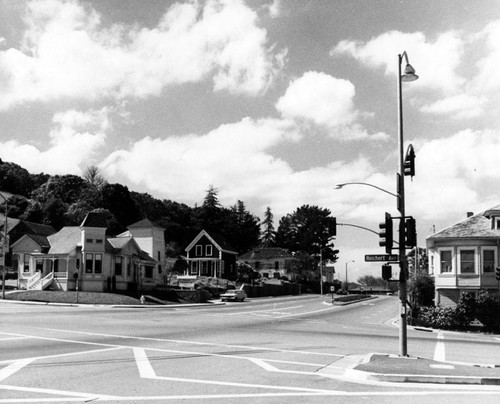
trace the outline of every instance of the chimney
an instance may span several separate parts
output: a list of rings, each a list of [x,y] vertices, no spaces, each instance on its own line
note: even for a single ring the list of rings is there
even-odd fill
[[[467,212],[467,218],[469,218],[474,215],[474,212]]]

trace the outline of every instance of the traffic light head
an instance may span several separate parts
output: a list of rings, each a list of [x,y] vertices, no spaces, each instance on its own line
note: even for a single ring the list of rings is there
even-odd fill
[[[414,248],[417,244],[416,223],[415,218],[411,217],[405,220],[405,246],[409,248]]]
[[[411,177],[415,176],[415,158],[416,156],[412,145],[411,144],[408,148],[405,158],[404,165],[404,175],[407,176],[411,176]]]
[[[379,243],[380,247],[385,247],[386,254],[391,254],[393,246],[393,220],[390,214],[386,212],[385,214],[385,218],[384,222],[380,223],[378,227],[382,230],[379,233],[380,238]]]
[[[392,277],[392,268],[390,264],[386,264],[382,265],[382,279],[385,280],[390,280]]]

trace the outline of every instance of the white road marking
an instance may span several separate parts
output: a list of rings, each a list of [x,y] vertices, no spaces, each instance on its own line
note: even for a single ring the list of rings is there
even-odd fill
[[[115,338],[145,341],[149,341],[166,342],[170,343],[191,345],[219,347],[231,349],[247,349],[250,354],[252,350],[263,351],[287,353],[292,353],[308,355],[312,355],[332,357],[343,357],[346,355],[338,354],[334,354],[311,351],[303,351],[283,349],[245,345],[238,345],[222,344],[207,342],[168,339],[147,337],[140,337],[101,333],[95,333],[80,331],[46,328],[35,328],[44,330],[77,334]],[[106,346],[130,347],[116,344],[96,343],[89,343],[92,344]],[[32,337],[35,338],[44,338],[42,337]]]
[[[141,377],[152,379],[201,384],[205,384],[237,387],[260,388],[276,390],[322,393],[331,393],[333,390],[313,389],[302,387],[295,387],[257,384],[232,382],[219,381],[215,380],[209,380],[193,379],[174,377],[157,376],[149,362],[149,360],[143,348],[134,348],[134,354],[136,358],[138,367]]]
[[[14,374],[35,360],[31,358],[32,359],[25,359],[17,360],[12,363],[1,370],[0,371],[0,382],[6,379]]]
[[[259,313],[272,312],[276,310],[276,307],[273,308],[261,310],[245,311],[239,311],[235,313],[224,313],[224,315],[231,316],[237,316],[249,314]],[[301,306],[297,306],[285,307],[279,309],[281,310],[289,310],[303,307],[303,305],[299,305]]]
[[[103,395],[91,393],[81,393],[72,391],[38,388],[22,387],[10,385],[0,385],[0,389],[35,393],[39,393],[57,395],[64,395],[64,398],[39,398],[33,399],[25,398],[13,399],[15,398],[7,399],[0,399],[0,403],[25,403],[32,402],[36,403],[47,402],[59,402],[57,401],[66,402],[71,401],[88,402],[96,400],[116,400],[120,397],[109,395]]]
[[[439,331],[437,337],[438,340],[436,344],[434,355],[434,360],[444,362],[445,360],[445,352],[444,333],[441,331]]]

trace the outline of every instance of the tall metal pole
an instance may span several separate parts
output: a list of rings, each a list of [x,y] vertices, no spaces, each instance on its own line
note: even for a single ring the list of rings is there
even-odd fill
[[[405,246],[405,203],[404,180],[404,155],[403,132],[403,116],[402,93],[402,77],[401,66],[403,55],[398,54],[398,74],[397,78],[398,108],[399,156],[399,172],[400,176],[398,180],[399,211],[401,216],[399,223],[399,262],[400,268],[399,289],[400,311],[399,341],[400,345],[399,350],[400,356],[407,356],[407,308],[406,304],[407,296],[406,282],[407,272],[407,266]]]
[[[323,295],[323,258],[322,251],[323,253],[323,248],[320,248],[320,293],[322,297]]]
[[[0,194],[5,201],[5,213],[4,232],[3,243],[2,266],[2,299],[5,299],[5,284],[6,264],[6,255],[9,247],[8,246],[8,208],[7,199],[1,194]]]

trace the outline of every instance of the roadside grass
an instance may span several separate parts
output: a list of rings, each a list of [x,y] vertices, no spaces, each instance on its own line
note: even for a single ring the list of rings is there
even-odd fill
[[[83,304],[106,305],[137,305],[141,304],[139,299],[124,295],[107,293],[78,292],[78,303],[76,297],[76,291],[71,291],[67,292],[63,291],[14,291],[5,295],[5,300],[28,301],[50,303]]]

